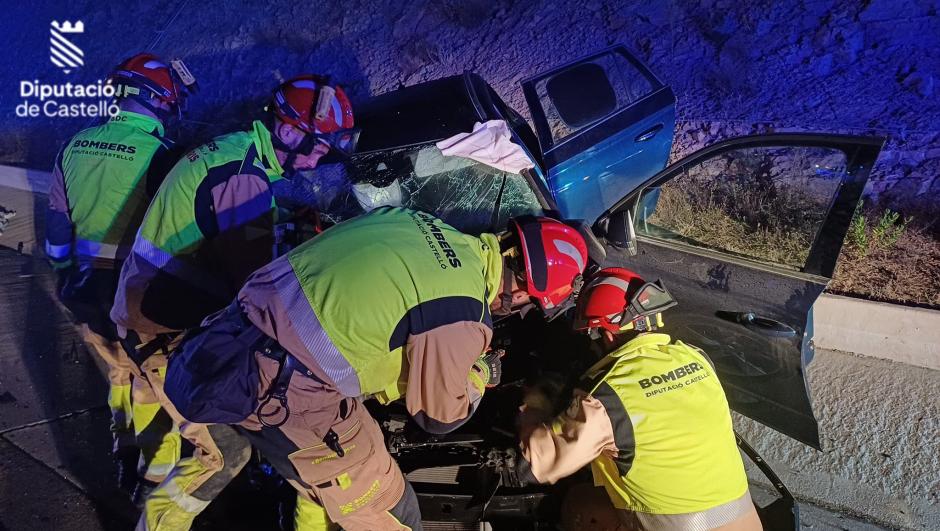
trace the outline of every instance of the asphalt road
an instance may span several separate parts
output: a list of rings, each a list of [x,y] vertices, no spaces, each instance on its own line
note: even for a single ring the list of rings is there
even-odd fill
[[[12,531],[46,529],[87,531],[130,529],[136,519],[135,509],[113,484],[114,470],[108,454],[110,443],[104,377],[52,297],[53,277],[44,265],[8,249],[0,249],[0,528]],[[276,497],[258,490],[257,482],[243,474],[197,521],[196,529],[274,529],[277,516]],[[802,504],[803,528],[817,530],[875,530],[884,528],[808,504]],[[751,439],[760,447],[763,438]],[[756,496],[762,487],[754,485]]]

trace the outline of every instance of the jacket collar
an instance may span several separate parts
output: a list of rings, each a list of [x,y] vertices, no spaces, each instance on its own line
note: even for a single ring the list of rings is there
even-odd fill
[[[279,162],[272,144],[271,138],[271,134],[264,124],[259,120],[255,120],[252,124],[252,132],[254,136],[254,142],[263,162],[268,170],[267,172],[272,182],[282,179],[284,171]]]
[[[485,266],[484,275],[484,280],[486,292],[486,299],[485,304],[489,305],[495,300],[501,290],[501,285],[503,265],[503,260],[500,251],[499,240],[494,234],[484,233],[479,236],[482,243],[481,247]]]
[[[616,358],[629,356],[634,353],[644,348],[653,347],[657,347],[669,344],[671,341],[670,335],[659,333],[645,333],[639,335],[622,346],[609,353],[608,356]]]
[[[109,118],[109,123],[119,123],[126,124],[144,131],[151,135],[155,133],[158,137],[163,138],[165,133],[163,124],[157,119],[153,117],[131,111],[121,110],[116,115]]]

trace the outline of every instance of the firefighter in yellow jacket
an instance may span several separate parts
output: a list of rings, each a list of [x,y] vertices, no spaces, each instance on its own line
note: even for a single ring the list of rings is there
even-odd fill
[[[589,492],[601,489],[578,489],[584,497],[563,507],[563,524],[570,529],[589,528],[663,530],[761,530],[761,525],[749,493],[746,474],[736,443],[728,404],[711,362],[702,350],[654,331],[663,325],[661,312],[676,304],[660,282],[648,283],[627,269],[613,268],[602,270],[585,288],[578,303],[575,326],[597,338],[602,336],[613,349],[584,375],[566,411],[546,423],[525,420],[539,417],[532,407],[539,401],[528,398],[522,417],[520,477],[529,482],[554,483],[590,463],[595,485],[604,489],[612,505],[591,503]]]

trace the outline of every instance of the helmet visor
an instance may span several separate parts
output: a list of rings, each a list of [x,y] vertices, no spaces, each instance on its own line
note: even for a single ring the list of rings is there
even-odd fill
[[[635,311],[637,315],[652,315],[663,311],[677,304],[675,300],[663,285],[661,281],[657,280],[656,282],[644,284],[636,293],[630,301],[630,305]]]
[[[344,129],[329,133],[323,133],[317,132],[313,133],[314,138],[318,141],[329,145],[330,149],[341,156],[346,157],[352,156],[355,152],[361,130],[357,128],[352,128],[348,129]]]
[[[658,279],[656,282],[647,282],[638,289],[631,298],[621,314],[611,319],[611,323],[626,326],[636,320],[654,316],[677,304],[675,300],[664,286]]]

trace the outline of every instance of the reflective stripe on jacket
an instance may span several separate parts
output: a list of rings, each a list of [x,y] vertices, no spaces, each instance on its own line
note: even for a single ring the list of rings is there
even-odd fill
[[[385,207],[333,227],[253,274],[238,297],[250,320],[346,396],[374,395],[385,403],[405,394],[408,410],[433,431],[447,431],[469,416],[482,391],[468,380],[473,365],[486,348],[492,335],[489,305],[496,296],[503,267],[498,242],[492,233],[476,237],[459,232],[429,214],[405,209]]]
[[[123,268],[120,285],[111,316],[117,324],[140,333],[157,334],[196,326],[207,315],[225,306],[251,272],[270,261],[273,241],[273,226],[276,207],[270,184],[280,179],[283,171],[272,148],[270,134],[261,122],[255,120],[252,130],[224,135],[187,153],[172,169],[147,210],[131,254]]]
[[[597,485],[603,486],[617,508],[656,514],[677,514],[701,511],[738,499],[747,490],[747,480],[741,458],[736,446],[730,413],[724,393],[711,365],[702,352],[679,341],[672,343],[666,334],[643,334],[612,352],[586,373],[584,384],[591,392],[577,391],[570,407],[550,425],[542,424],[523,434],[523,452],[534,478],[541,482],[553,482],[574,472],[589,462]]]
[[[126,258],[149,201],[168,168],[169,142],[163,138],[164,130],[161,122],[154,118],[128,111],[122,111],[102,125],[83,130],[70,140],[57,157],[50,191],[46,227],[46,253],[54,264],[67,264],[74,254],[81,263],[101,259],[112,261]]]

